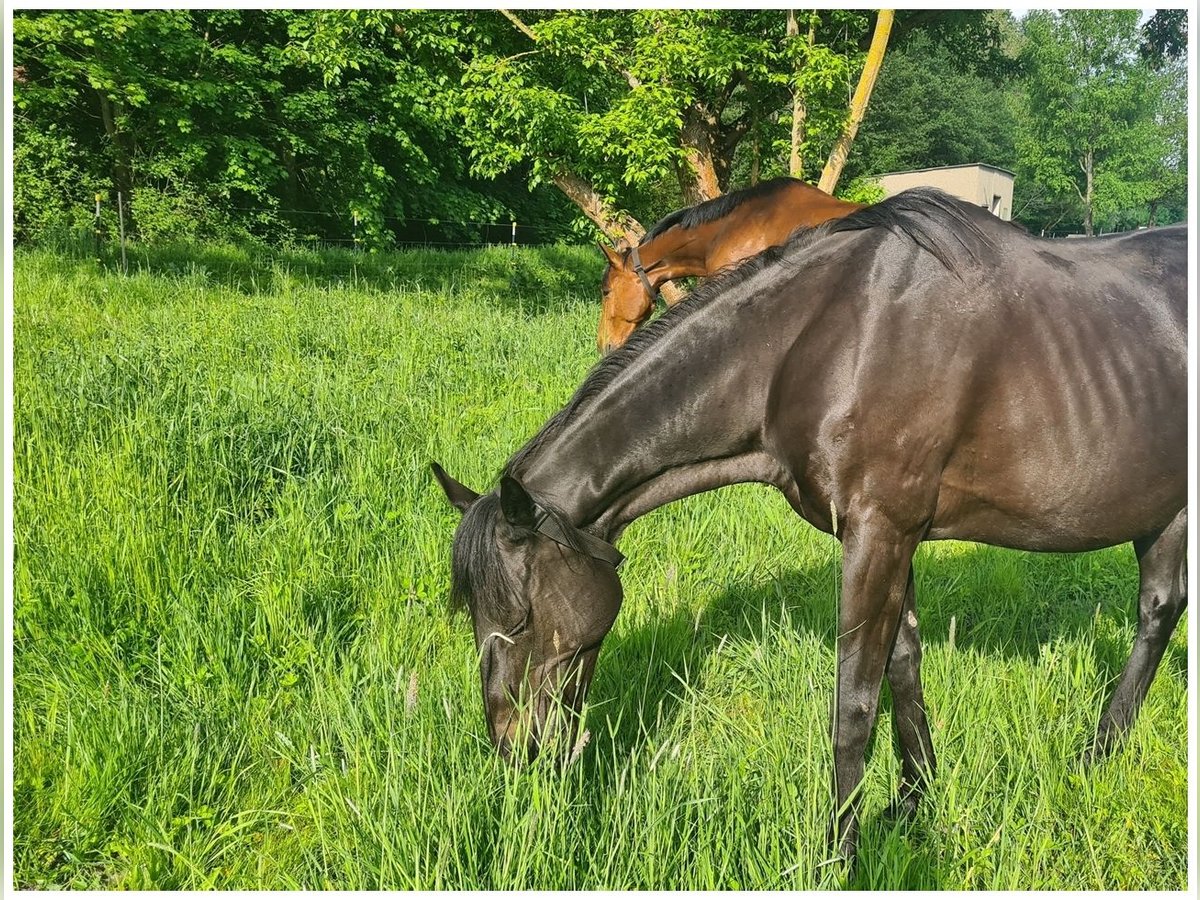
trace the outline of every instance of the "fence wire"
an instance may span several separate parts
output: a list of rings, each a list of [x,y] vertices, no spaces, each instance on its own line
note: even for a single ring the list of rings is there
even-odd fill
[[[414,248],[462,249],[501,246],[534,246],[553,243],[561,229],[510,221],[487,221],[385,216],[375,222],[383,221],[385,234],[369,233],[365,222],[354,215],[321,210],[241,206],[229,206],[228,211],[244,213],[269,214],[290,232],[286,239],[290,243],[313,248],[332,247],[367,250]],[[94,240],[98,254],[102,244],[110,244],[119,238],[119,231],[126,223],[109,221],[128,214],[128,204],[123,211],[106,198],[97,197],[88,210],[93,222],[89,235]],[[315,231],[311,222],[297,224],[287,219],[302,216],[328,219],[332,227]]]

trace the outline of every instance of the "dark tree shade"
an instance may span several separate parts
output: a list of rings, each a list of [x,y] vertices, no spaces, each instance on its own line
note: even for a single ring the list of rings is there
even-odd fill
[[[1188,9],[1164,9],[1158,11],[1142,26],[1142,42],[1139,50],[1143,57],[1153,63],[1181,58],[1187,52],[1187,43]]]

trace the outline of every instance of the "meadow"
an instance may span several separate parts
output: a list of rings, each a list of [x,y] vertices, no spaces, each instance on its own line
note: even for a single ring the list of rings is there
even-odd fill
[[[926,805],[906,824],[880,817],[899,780],[886,693],[866,772],[859,864],[852,876],[826,858],[831,762],[829,730],[839,546],[798,519],[771,488],[744,485],[688,499],[636,521],[621,540],[626,603],[602,652],[586,718],[592,742],[563,774],[539,762],[518,771],[498,761],[486,738],[470,622],[447,612],[449,544],[457,519],[428,472],[431,459],[476,490],[491,486],[503,463],[567,400],[593,362],[601,256],[591,247],[363,255],[209,247],[135,251],[128,276],[73,254],[22,250],[15,259],[14,862],[20,888],[598,888],[1185,889],[1187,878],[1187,653],[1185,616],[1126,747],[1095,768],[1080,759],[1134,638],[1137,572],[1129,546],[1083,555],[1037,555],[951,542],[923,546],[916,561],[925,686],[940,769]]]

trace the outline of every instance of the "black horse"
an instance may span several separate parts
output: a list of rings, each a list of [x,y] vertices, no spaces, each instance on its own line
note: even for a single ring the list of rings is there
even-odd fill
[[[555,731],[571,737],[603,641],[623,600],[613,542],[631,520],[678,498],[741,481],[776,485],[803,519],[842,540],[843,559],[834,720],[835,841],[852,858],[857,836],[855,799],[883,676],[891,686],[903,766],[898,810],[912,810],[936,765],[922,694],[912,558],[920,541],[954,538],[1034,551],[1085,551],[1132,541],[1140,567],[1139,625],[1135,645],[1091,747],[1094,757],[1108,752],[1133,723],[1186,601],[1187,390],[1186,225],[1080,241],[1042,241],[934,190],[914,190],[805,232],[703,287],[597,366],[565,407],[507,463],[497,490],[482,497],[433,467],[449,501],[463,512],[452,552],[452,597],[470,609],[480,656],[485,708],[492,738],[503,755],[533,756]]]

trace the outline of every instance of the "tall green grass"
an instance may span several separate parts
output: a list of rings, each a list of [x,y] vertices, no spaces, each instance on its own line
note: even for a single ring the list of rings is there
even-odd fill
[[[370,256],[257,253],[203,246],[133,255],[133,275],[102,274],[92,261],[21,252],[15,272],[15,871],[19,886],[91,888],[804,888],[845,885],[846,871],[825,861],[831,766],[828,732],[839,552],[766,487],[743,486],[689,499],[635,522],[624,537],[626,605],[602,652],[587,719],[593,739],[580,760],[561,775],[539,763],[517,772],[498,762],[486,739],[470,628],[445,613],[449,541],[457,520],[429,476],[430,459],[477,489],[569,396],[593,362],[599,255],[585,248]],[[941,768],[927,803],[908,825],[880,819],[898,781],[886,698],[867,768],[860,861],[848,884],[864,888],[1181,888],[1186,885],[1186,638],[1181,627],[1126,748],[1094,769],[1079,760],[1135,633],[1136,567],[1128,547],[1080,556],[1031,555],[947,542],[921,549],[918,580],[926,691]]]

